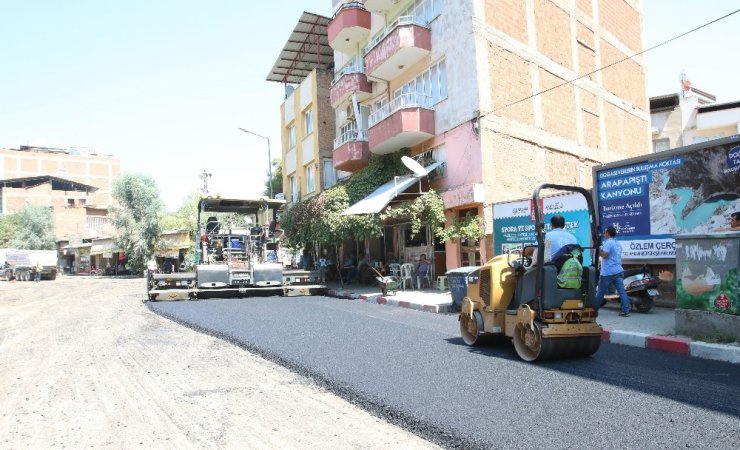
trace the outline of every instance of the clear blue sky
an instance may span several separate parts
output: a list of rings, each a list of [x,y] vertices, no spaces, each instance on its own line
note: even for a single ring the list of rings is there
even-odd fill
[[[71,147],[88,147],[121,157],[123,171],[147,173],[156,178],[167,206],[175,209],[185,194],[200,187],[199,172],[212,171],[211,192],[257,195],[262,191],[268,165],[266,141],[236,130],[239,126],[271,138],[273,158],[281,155],[279,106],[283,98],[283,85],[264,80],[303,10],[330,15],[331,0],[269,2],[238,0],[201,1],[143,0],[0,0],[0,147],[13,148],[26,144]],[[648,92],[650,96],[677,92],[679,72],[684,68],[695,87],[717,94],[719,101],[740,100],[736,79],[740,65],[734,52],[740,37],[740,13],[728,19],[645,55],[648,69]],[[739,1],[644,0],[645,47],[652,45],[740,7]]]

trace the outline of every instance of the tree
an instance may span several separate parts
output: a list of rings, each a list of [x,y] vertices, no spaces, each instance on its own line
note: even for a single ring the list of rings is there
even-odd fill
[[[123,174],[116,182],[113,189],[113,195],[120,205],[112,210],[113,223],[119,231],[116,241],[126,254],[128,268],[135,273],[142,273],[146,265],[146,261],[152,254],[160,233],[160,224],[158,218],[158,213],[162,206],[156,182],[149,176],[137,174]]]
[[[12,247],[12,242],[15,237],[20,225],[19,220],[19,214],[5,214],[0,216],[0,248],[8,248]]]
[[[190,232],[192,238],[190,247],[185,255],[184,260],[186,269],[190,270],[195,263],[195,252],[198,240],[197,231],[198,204],[202,196],[201,191],[193,191],[183,198],[181,205],[175,212],[163,212],[160,216],[159,222],[161,230],[186,230]]]
[[[10,243],[12,247],[20,249],[39,250],[52,250],[56,249],[54,231],[54,222],[52,210],[50,207],[32,205],[25,205],[17,214],[17,226],[15,234]]]
[[[272,164],[272,186],[273,196],[278,193],[283,192],[282,165],[280,159],[273,159]],[[265,189],[262,195],[269,196],[270,191],[269,186],[270,188],[270,177],[268,171],[267,177],[264,183]]]

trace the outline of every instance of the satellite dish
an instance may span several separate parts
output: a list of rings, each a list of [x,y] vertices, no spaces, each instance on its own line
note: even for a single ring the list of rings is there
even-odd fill
[[[402,156],[401,160],[404,165],[413,172],[416,176],[422,177],[428,175],[428,173],[424,167],[413,159],[407,156]]]

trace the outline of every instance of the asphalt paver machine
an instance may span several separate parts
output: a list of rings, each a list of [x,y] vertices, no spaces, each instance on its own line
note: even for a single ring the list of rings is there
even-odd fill
[[[528,254],[526,245],[520,254],[499,254],[482,266],[477,274],[471,274],[459,319],[462,338],[467,345],[477,345],[487,336],[505,336],[513,340],[514,348],[521,359],[528,361],[590,356],[599,349],[603,329],[596,323],[595,300],[597,273],[594,263],[599,257],[594,251],[590,265],[584,265],[581,289],[560,289],[557,284],[558,267],[553,263],[545,261],[545,251],[536,251],[535,262]],[[592,199],[588,191],[583,188],[551,184],[543,184],[536,188],[533,194],[533,202],[537,249],[544,249],[546,231],[540,199],[540,191],[545,189],[581,193],[585,198],[588,209],[591,242],[578,243],[585,250],[599,249],[600,237]]]
[[[243,199],[212,197],[204,197],[198,203],[198,247],[196,251],[198,261],[193,272],[169,273],[148,273],[147,294],[149,300],[178,300],[217,296],[278,295],[288,296],[309,295],[319,295],[326,292],[326,286],[320,283],[319,271],[293,269],[285,266],[281,260],[280,241],[281,231],[277,229],[277,213],[285,207],[285,201],[277,199]]]

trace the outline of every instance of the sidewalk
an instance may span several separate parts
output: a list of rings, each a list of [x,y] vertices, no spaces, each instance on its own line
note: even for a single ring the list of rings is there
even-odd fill
[[[619,317],[619,308],[617,304],[610,304],[600,309],[597,321],[604,329],[602,340],[607,342],[681,354],[702,358],[717,360],[740,364],[740,344],[716,344],[692,340],[686,337],[676,336],[674,309],[654,307],[648,314],[632,313],[629,318]],[[345,285],[344,289],[337,283],[329,283],[328,295],[333,297],[364,301],[437,313],[452,313],[452,299],[449,291],[442,292],[435,289],[411,290],[400,290],[395,293],[383,296],[379,286],[365,285]]]

